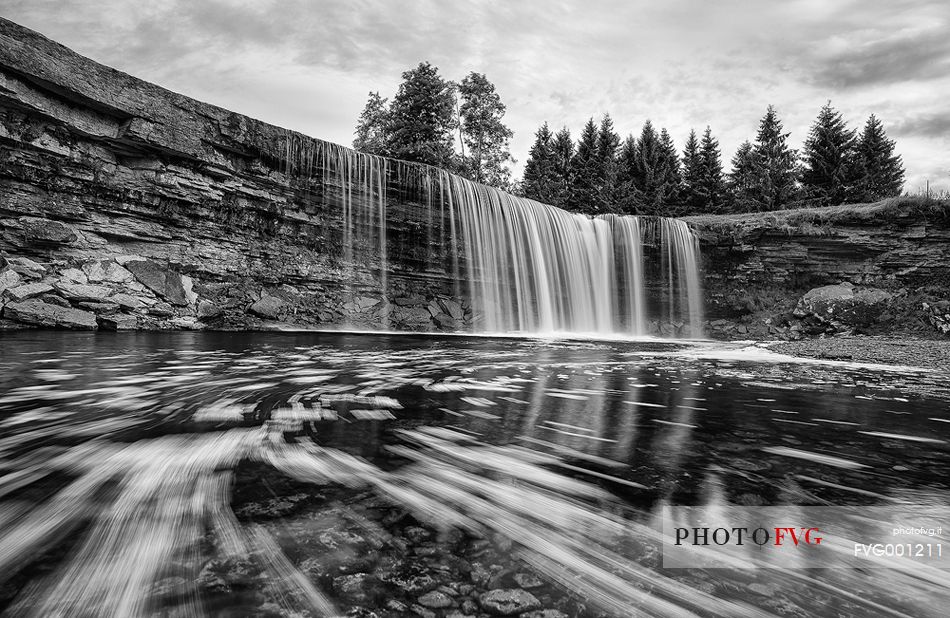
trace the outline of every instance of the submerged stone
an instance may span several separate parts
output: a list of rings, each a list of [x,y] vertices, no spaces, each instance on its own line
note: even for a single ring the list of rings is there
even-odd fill
[[[494,615],[507,616],[512,616],[540,608],[541,602],[529,592],[522,589],[497,589],[482,594],[479,598],[479,603],[484,610]]]

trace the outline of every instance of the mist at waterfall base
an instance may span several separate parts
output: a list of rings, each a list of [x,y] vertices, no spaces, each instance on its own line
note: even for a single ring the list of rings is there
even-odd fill
[[[471,332],[495,334],[629,336],[657,335],[696,338],[704,336],[698,241],[683,221],[669,218],[604,215],[593,217],[575,214],[464,179],[438,168],[387,159],[288,133],[284,146],[284,175],[298,190],[303,204],[316,193],[339,213],[346,300],[351,307],[357,297],[369,295],[387,303],[391,300],[390,273],[399,266],[389,259],[391,254],[418,254],[420,247],[426,248],[413,267],[422,272],[445,272],[454,286],[451,295],[470,304],[473,316]],[[411,218],[425,228],[401,241],[391,233],[392,203],[415,205]],[[371,276],[356,267],[357,262],[374,264]],[[390,326],[384,312],[381,328]]]
[[[673,505],[852,505],[913,504],[948,505],[949,378],[933,373],[741,357],[700,343],[497,339],[481,337],[307,333],[71,333],[36,331],[4,334],[0,373],[0,606],[10,616],[321,616],[496,615],[512,607],[528,616],[760,616],[767,615],[940,616],[950,597],[947,570],[879,569],[868,570],[664,569],[659,555],[658,522]]]

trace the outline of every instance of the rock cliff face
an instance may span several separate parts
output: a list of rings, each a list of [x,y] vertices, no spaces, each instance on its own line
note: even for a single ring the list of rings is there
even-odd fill
[[[936,335],[940,329],[936,322],[940,301],[950,298],[950,204],[913,198],[897,198],[875,204],[734,215],[691,217],[685,219],[700,239],[706,289],[706,310],[713,337],[795,337],[854,328],[871,333],[884,331]],[[843,292],[828,303],[814,301],[833,292],[844,284]],[[808,291],[824,286],[835,288],[807,295]],[[858,303],[861,316],[858,320],[854,303]]]
[[[388,163],[386,178],[371,178],[363,155],[181,96],[86,59],[30,30],[0,18],[0,256],[0,304],[5,304],[2,323],[83,328],[256,328],[272,321],[304,326],[333,325],[426,329],[457,328],[472,317],[458,284],[443,265],[454,263],[437,213],[406,178],[428,174],[425,167]],[[387,218],[386,237],[380,238],[375,223],[381,215]],[[388,192],[387,211],[380,214],[381,193]]]

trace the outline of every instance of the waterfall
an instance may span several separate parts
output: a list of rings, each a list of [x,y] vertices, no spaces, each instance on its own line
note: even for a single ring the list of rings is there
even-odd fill
[[[684,221],[665,218],[610,215],[589,216],[573,213],[489,187],[429,166],[382,158],[288,132],[284,171],[292,179],[323,183],[317,190],[331,207],[339,206],[344,303],[353,308],[359,294],[373,293],[385,304],[394,299],[389,280],[400,266],[391,254],[419,256],[424,274],[439,273],[453,282],[452,296],[470,301],[472,331],[488,333],[639,335],[662,333],[696,338],[704,336],[698,243]],[[399,210],[414,215],[413,232],[397,239],[389,228],[395,224],[389,213]],[[370,280],[356,268],[357,259],[376,275]]]

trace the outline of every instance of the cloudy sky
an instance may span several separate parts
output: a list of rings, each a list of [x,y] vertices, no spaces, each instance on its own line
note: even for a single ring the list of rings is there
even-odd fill
[[[391,97],[403,71],[427,59],[447,78],[459,80],[472,70],[487,74],[508,106],[507,123],[516,133],[511,146],[519,174],[536,129],[545,120],[554,128],[568,126],[576,136],[587,118],[610,113],[620,133],[638,132],[646,118],[668,129],[681,148],[690,129],[711,126],[728,160],[741,140],[752,139],[767,105],[774,104],[798,148],[819,108],[829,99],[853,126],[860,126],[872,111],[881,119],[905,160],[908,191],[915,192],[929,179],[932,189],[950,191],[950,11],[945,0],[720,0],[612,0],[556,1],[341,0],[195,0],[138,2],[100,1],[0,0],[0,15],[34,29],[94,59],[189,96],[347,146],[369,90]]]

